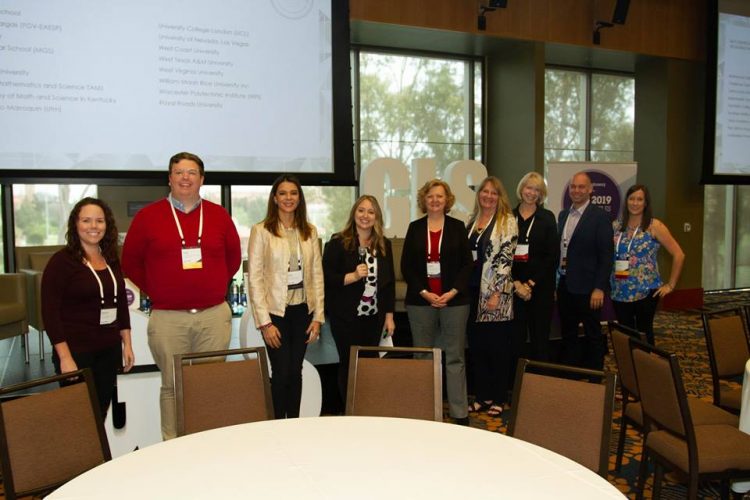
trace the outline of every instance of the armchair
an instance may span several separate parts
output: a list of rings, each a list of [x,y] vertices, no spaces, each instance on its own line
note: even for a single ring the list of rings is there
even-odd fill
[[[11,274],[0,274],[0,339],[4,339],[23,334],[28,345],[28,340],[27,298],[26,283],[25,277],[22,274],[15,273]],[[28,349],[26,349],[26,360],[28,363]]]
[[[26,301],[28,324],[39,332],[39,339],[40,360],[44,360],[43,338],[45,329],[42,318],[41,307],[41,280],[44,269],[52,255],[64,247],[62,245],[48,245],[42,246],[15,247],[16,259],[16,269],[26,277]]]

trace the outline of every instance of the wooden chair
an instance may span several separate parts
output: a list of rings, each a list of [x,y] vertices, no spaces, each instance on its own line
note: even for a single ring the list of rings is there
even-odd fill
[[[175,371],[175,386],[177,413],[177,435],[179,436],[216,428],[244,423],[273,419],[274,416],[265,346],[229,350],[174,355]],[[226,360],[226,356],[243,355],[241,360]]]
[[[739,413],[741,405],[741,386],[737,384],[729,384],[728,381],[740,378],[744,373],[746,361],[750,358],[750,341],[748,337],[748,324],[742,309],[738,307],[710,313],[703,313],[702,317],[712,377],[713,386],[714,404],[734,413]]]
[[[431,420],[442,422],[442,383],[441,350],[436,348],[375,347],[351,346],[346,408],[346,415],[395,417]],[[376,353],[386,353],[386,357],[379,357]]]
[[[644,439],[644,456],[640,465],[638,485],[638,498],[643,498],[643,489],[649,473],[647,464],[649,457],[656,461],[653,492],[653,498],[660,498],[661,484],[665,467],[687,477],[689,499],[697,498],[699,479],[713,480],[717,479],[722,481],[722,498],[729,498],[729,480],[735,478],[740,479],[750,477],[750,436],[735,427],[723,424],[705,425],[695,425],[683,384],[678,361],[675,355],[639,342],[632,342],[632,355],[644,416],[644,427],[649,430]]]
[[[508,435],[537,445],[565,456],[607,478],[609,448],[616,376],[612,373],[519,359],[513,395],[512,412],[508,428]],[[583,377],[599,379],[604,383],[593,383],[579,379]]]
[[[86,369],[23,383],[0,389],[0,398],[17,398],[4,400],[0,405],[0,454],[6,499],[12,500],[20,496],[36,495],[51,491],[82,473],[112,459],[90,371]],[[55,388],[38,394],[22,395],[26,390],[76,377],[82,378],[84,382]]]
[[[633,342],[645,344],[645,334],[614,322],[609,322],[609,328],[613,351],[618,368],[619,379],[622,397],[622,413],[620,430],[618,441],[615,470],[619,471],[621,467],[627,426],[629,425],[643,433],[643,413],[631,353]],[[688,402],[695,425],[725,424],[737,427],[739,423],[739,417],[698,398],[688,396]]]

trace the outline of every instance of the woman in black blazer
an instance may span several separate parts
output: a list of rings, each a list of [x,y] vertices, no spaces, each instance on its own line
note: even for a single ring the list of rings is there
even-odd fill
[[[517,330],[514,346],[513,358],[517,360],[528,337],[532,345],[528,358],[541,361],[550,361],[549,340],[560,245],[557,229],[557,224],[554,214],[543,207],[547,194],[546,186],[543,177],[535,172],[529,172],[519,182],[516,192],[520,203],[514,211],[518,224],[519,240],[512,268],[515,291],[515,314]]]
[[[418,192],[418,205],[426,216],[410,223],[405,239],[401,261],[401,269],[407,285],[405,301],[414,347],[439,347],[443,348],[446,367],[446,379],[450,416],[459,424],[468,425],[468,409],[465,366],[465,334],[469,308],[468,284],[472,266],[472,257],[469,246],[466,228],[461,221],[447,215],[455,201],[449,185],[441,180],[435,179],[426,183]]]
[[[352,345],[378,346],[384,329],[387,335],[393,335],[395,328],[394,318],[395,282],[391,244],[383,235],[383,223],[382,212],[376,199],[368,195],[363,195],[353,205],[347,223],[342,231],[334,235],[326,245],[323,255],[323,266],[325,285],[325,308],[339,355],[338,383],[342,400],[345,405],[350,349]]]

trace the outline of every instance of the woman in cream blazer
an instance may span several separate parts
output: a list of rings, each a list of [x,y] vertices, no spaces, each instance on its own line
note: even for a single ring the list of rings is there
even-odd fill
[[[269,198],[266,219],[252,227],[248,247],[249,296],[256,326],[262,333],[272,367],[272,397],[276,419],[299,417],[302,383],[302,366],[307,344],[318,339],[324,319],[324,284],[320,246],[316,228],[307,221],[305,199],[298,179],[290,175],[282,175],[273,184]]]

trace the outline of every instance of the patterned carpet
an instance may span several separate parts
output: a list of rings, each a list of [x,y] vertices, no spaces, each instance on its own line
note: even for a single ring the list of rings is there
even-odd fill
[[[656,316],[655,325],[656,342],[659,347],[668,351],[677,353],[682,371],[685,388],[688,394],[712,402],[711,377],[701,319],[699,310],[692,311],[659,311]],[[620,429],[620,402],[617,400],[613,422],[610,457],[610,468],[609,481],[630,498],[635,498],[641,445],[641,435],[634,430],[628,429],[622,468],[620,473],[614,474],[614,469],[617,439]],[[750,304],[750,291],[705,296],[704,308],[708,310],[717,310],[741,305]],[[507,407],[502,418],[492,418],[483,413],[471,414],[470,418],[472,427],[482,428],[495,432],[505,433],[507,421],[510,412]],[[682,499],[686,497],[686,488],[679,484],[670,482],[666,478],[662,490],[662,499]],[[701,484],[699,498],[720,498],[718,483]],[[616,371],[616,366],[611,351],[604,362],[608,368]],[[646,486],[645,498],[651,498],[651,479]],[[750,500],[750,494],[743,497]]]

